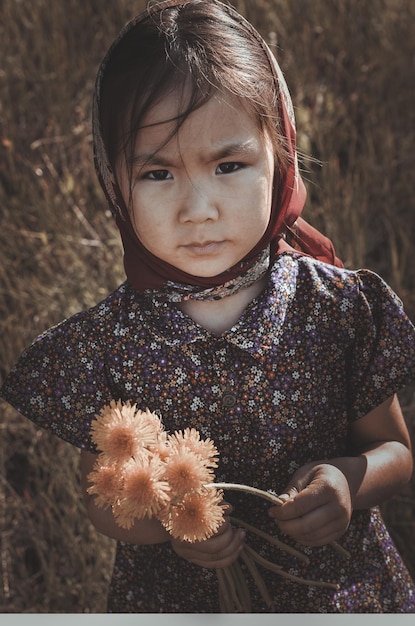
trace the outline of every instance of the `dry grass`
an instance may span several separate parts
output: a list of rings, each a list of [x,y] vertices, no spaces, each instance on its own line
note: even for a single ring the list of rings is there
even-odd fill
[[[90,100],[97,64],[119,27],[146,2],[138,1],[33,0],[29,9],[19,0],[2,0],[0,10],[0,382],[26,344],[47,327],[102,298],[123,279],[119,239],[95,178],[91,156]],[[382,274],[401,296],[411,318],[415,319],[415,271],[410,261],[415,232],[413,157],[415,115],[413,82],[415,5],[412,0],[240,0],[234,3],[272,43],[277,40],[281,62],[297,108],[300,150],[319,159],[322,165],[303,159],[309,194],[306,216],[334,239],[337,249],[350,267],[367,266]],[[96,534],[85,518],[79,491],[78,452],[32,425],[5,405],[1,405],[0,471],[0,611],[7,613],[81,613],[105,611],[105,598],[114,543]],[[383,509],[392,533],[410,569],[415,574],[415,484]],[[415,391],[410,389],[401,395],[410,427],[414,433]]]

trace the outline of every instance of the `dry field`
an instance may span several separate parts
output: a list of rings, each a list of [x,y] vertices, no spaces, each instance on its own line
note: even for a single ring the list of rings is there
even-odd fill
[[[94,174],[91,155],[90,104],[97,64],[121,25],[144,6],[144,0],[31,0],[0,0],[0,382],[27,343],[47,327],[101,299],[123,280],[119,239]],[[235,0],[235,4],[271,43],[275,44],[296,106],[300,150],[304,153],[303,168],[309,192],[305,216],[333,238],[338,252],[350,268],[366,266],[381,274],[400,295],[411,318],[415,321],[415,268],[412,257],[415,234],[414,132],[415,4],[412,0]],[[98,535],[86,520],[79,492],[78,451],[41,431],[2,403],[0,413],[0,613],[97,613],[105,611],[105,597],[113,553],[113,542]],[[415,483],[384,507],[385,518],[410,570],[415,576]],[[415,432],[415,389],[409,389],[401,394],[411,432]]]

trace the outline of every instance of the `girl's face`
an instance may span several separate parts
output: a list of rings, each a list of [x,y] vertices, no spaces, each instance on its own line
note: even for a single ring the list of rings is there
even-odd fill
[[[154,255],[185,272],[198,277],[212,277],[226,271],[247,255],[264,234],[270,218],[274,164],[273,150],[269,139],[262,134],[253,115],[249,114],[237,100],[213,97],[204,105],[190,114],[177,133],[165,144],[175,124],[164,120],[174,120],[178,111],[178,102],[173,93],[152,109],[138,135],[136,144],[131,187],[126,163],[119,164],[118,175],[120,186],[126,202],[130,207],[133,227],[143,246]]]

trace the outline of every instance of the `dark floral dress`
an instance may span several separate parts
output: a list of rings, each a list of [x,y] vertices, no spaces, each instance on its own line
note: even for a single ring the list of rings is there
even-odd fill
[[[91,310],[80,313],[43,333],[22,356],[1,390],[1,394],[24,415],[77,447],[93,450],[89,434],[91,418],[112,399],[130,400],[161,415],[169,432],[191,426],[213,439],[221,454],[216,480],[243,483],[280,493],[295,470],[307,462],[350,454],[347,445],[348,426],[415,379],[415,330],[402,309],[401,301],[377,275],[367,270],[348,271],[288,252],[275,260],[266,290],[250,305],[234,328],[215,338],[174,306],[138,294],[126,283]],[[347,560],[330,546],[303,550],[309,557],[309,565],[249,534],[246,541],[269,559],[281,564],[286,571],[309,579],[338,583],[338,590],[302,585],[266,571],[262,572],[279,613],[415,613],[415,588],[377,509],[355,511],[349,529],[339,541],[353,556]],[[218,586],[215,572],[189,563],[175,555],[168,543],[142,546],[119,543],[108,600],[108,612],[219,613]],[[269,504],[251,495],[227,492],[225,498],[233,504],[235,516],[276,535],[278,529],[267,513]],[[268,611],[252,583],[252,613]]]

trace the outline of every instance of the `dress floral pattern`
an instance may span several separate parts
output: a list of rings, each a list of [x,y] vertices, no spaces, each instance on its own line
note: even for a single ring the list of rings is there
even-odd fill
[[[214,440],[221,456],[216,480],[243,483],[281,493],[293,472],[306,462],[346,455],[348,426],[415,379],[415,329],[403,311],[401,302],[379,276],[367,270],[352,271],[327,265],[295,253],[283,253],[272,265],[266,290],[249,306],[235,326],[221,336],[215,338],[174,306],[139,294],[126,282],[94,308],[78,314],[45,332],[25,351],[2,388],[1,395],[26,416],[77,447],[94,451],[89,432],[92,417],[112,399],[130,400],[159,414],[169,432],[191,426]],[[330,546],[303,549],[310,558],[309,565],[248,534],[247,541],[260,553],[283,566],[285,570],[308,579],[337,582],[338,590],[304,586],[268,572],[263,573],[280,613],[415,613],[415,587],[385,527],[378,508],[354,512],[349,529],[339,541],[353,556],[347,561]],[[108,599],[108,612],[219,613],[218,587],[215,572],[181,560],[167,544],[140,546],[119,542]],[[234,505],[234,515],[275,535],[278,529],[267,513],[269,505],[248,494],[228,492],[225,498]],[[268,611],[252,583],[253,613]]]

